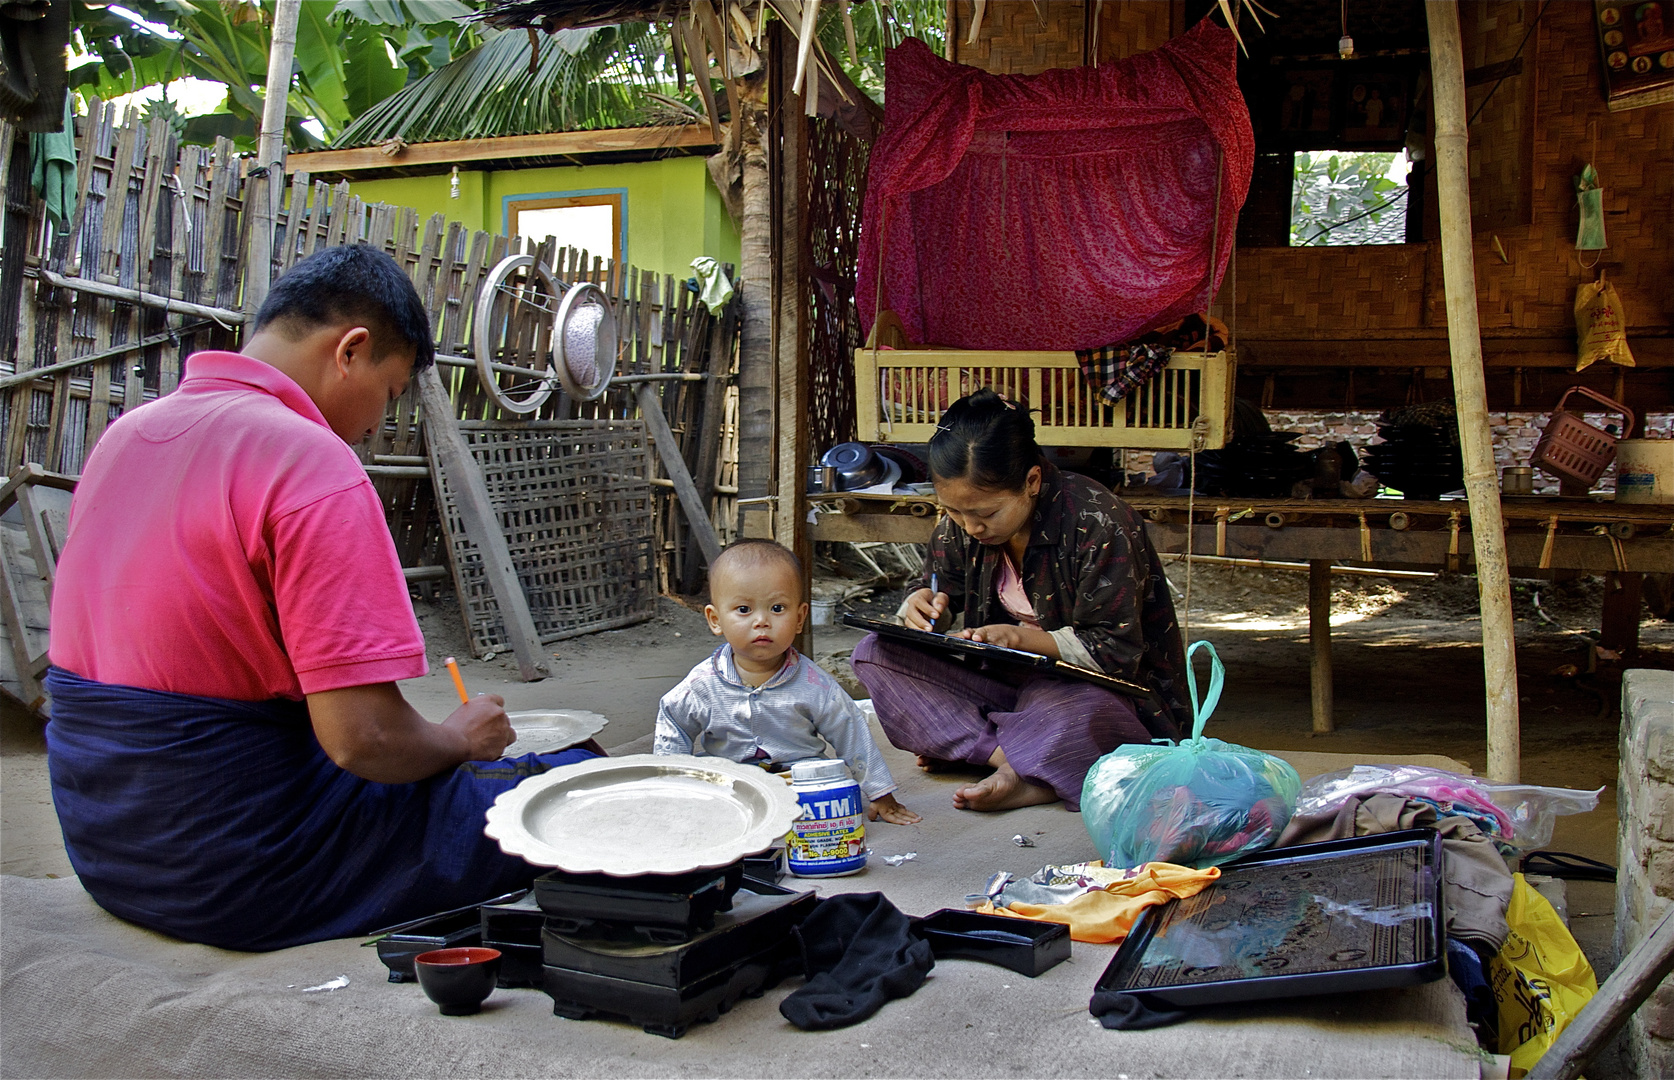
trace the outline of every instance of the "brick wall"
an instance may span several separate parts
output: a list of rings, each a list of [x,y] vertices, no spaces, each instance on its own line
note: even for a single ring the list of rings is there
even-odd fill
[[[1310,451],[1322,445],[1347,440],[1359,454],[1376,436],[1379,411],[1287,411],[1268,410],[1265,414],[1273,430],[1302,432],[1297,448]],[[1549,414],[1545,412],[1490,412],[1489,418],[1492,428],[1496,467],[1527,465]],[[1635,437],[1674,438],[1674,413],[1653,413],[1642,418],[1635,430]],[[1537,493],[1554,494],[1558,492],[1558,481],[1537,469],[1534,487]],[[1143,451],[1129,451],[1128,471],[1149,471],[1150,454]],[[1614,491],[1614,468],[1613,464],[1594,487],[1594,491]]]
[[[1624,675],[1618,792],[1618,862],[1615,943],[1618,959],[1643,940],[1674,901],[1674,671],[1630,670]],[[1627,1055],[1635,1074],[1642,1077],[1674,1076],[1674,977],[1669,977],[1632,1018],[1625,1030]]]

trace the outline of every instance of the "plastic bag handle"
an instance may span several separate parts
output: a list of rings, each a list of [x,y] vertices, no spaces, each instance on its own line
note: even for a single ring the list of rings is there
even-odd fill
[[[1192,702],[1194,718],[1192,737],[1194,741],[1202,738],[1204,726],[1217,705],[1222,692],[1224,680],[1224,666],[1211,642],[1200,640],[1189,645],[1186,656],[1187,662],[1187,680]],[[1209,688],[1205,699],[1200,703],[1192,657],[1199,648],[1207,649],[1211,658],[1211,671]]]

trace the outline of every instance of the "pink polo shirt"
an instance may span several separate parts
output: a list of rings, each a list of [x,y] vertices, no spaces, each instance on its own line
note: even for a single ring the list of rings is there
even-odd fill
[[[89,457],[74,498],[52,598],[51,660],[59,667],[95,681],[201,696],[258,701],[425,675],[424,645],[380,502],[354,452],[329,427],[317,407],[294,381],[267,363],[232,352],[194,353],[178,391],[127,413],[112,424]]]

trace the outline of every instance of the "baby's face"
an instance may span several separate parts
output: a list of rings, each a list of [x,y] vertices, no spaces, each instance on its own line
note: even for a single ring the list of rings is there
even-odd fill
[[[791,646],[804,624],[809,607],[801,600],[801,582],[790,567],[775,560],[727,567],[712,580],[711,603],[705,609],[712,632],[725,638],[736,656],[758,668],[777,663]]]

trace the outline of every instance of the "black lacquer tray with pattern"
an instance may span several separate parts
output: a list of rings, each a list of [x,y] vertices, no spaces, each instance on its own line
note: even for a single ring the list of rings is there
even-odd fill
[[[1442,845],[1435,830],[1420,829],[1263,851],[1222,867],[1221,878],[1197,895],[1146,910],[1096,985],[1098,990],[1133,994],[1156,1006],[1188,1006],[1396,987],[1436,980],[1446,975]]]

